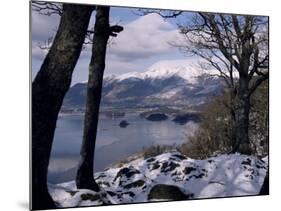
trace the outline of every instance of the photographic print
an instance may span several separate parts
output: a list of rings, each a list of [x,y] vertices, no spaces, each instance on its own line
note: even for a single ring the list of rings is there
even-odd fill
[[[70,3],[31,1],[30,5],[31,21],[31,61],[32,99],[31,178],[31,210],[127,204],[246,196],[269,195],[269,17],[260,15],[234,14],[182,10],[154,9],[99,5]]]

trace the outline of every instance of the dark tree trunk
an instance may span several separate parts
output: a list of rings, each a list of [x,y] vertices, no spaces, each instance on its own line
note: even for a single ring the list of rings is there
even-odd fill
[[[244,77],[243,75],[240,75],[239,82],[239,86],[238,91],[235,102],[235,111],[234,126],[233,130],[235,133],[233,143],[232,152],[238,152],[242,154],[248,154],[248,155],[252,153],[250,144],[249,135],[249,125],[250,103],[250,98],[248,89],[249,85],[249,82],[248,77]]]
[[[65,94],[69,88],[73,71],[80,54],[88,26],[92,10],[92,7],[86,6],[81,6],[69,4],[64,4],[63,9],[63,13],[57,33],[52,46],[47,55],[41,67],[32,84],[32,209],[46,209],[55,208],[54,202],[48,192],[47,181],[47,174],[50,155],[58,114],[62,104]]]
[[[91,59],[89,67],[89,74],[87,92],[87,96],[85,116],[84,122],[83,141],[80,154],[81,154],[81,158],[78,169],[76,178],[76,182],[77,188],[84,189],[90,189],[95,191],[99,191],[99,188],[93,177],[93,173],[94,166],[93,162],[94,156],[96,139],[98,122],[99,111],[101,96],[103,79],[103,75],[105,67],[105,62],[106,50],[108,39],[110,34],[109,17],[109,7],[97,7],[96,12],[95,32],[93,40],[92,53]]]

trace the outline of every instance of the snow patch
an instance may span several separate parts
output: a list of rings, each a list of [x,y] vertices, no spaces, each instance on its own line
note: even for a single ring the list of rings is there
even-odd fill
[[[111,75],[106,77],[106,79],[112,80],[114,76],[115,80],[122,81],[126,79],[133,78],[144,80],[147,79],[162,79],[169,78],[173,76],[181,77],[189,83],[194,84],[197,82],[197,77],[202,75],[206,73],[207,72],[203,70],[189,60],[163,60],[165,61],[160,61],[154,64],[150,67],[144,72],[131,72],[123,74],[119,76],[116,76]]]
[[[49,184],[49,189],[50,193],[56,202],[62,207],[87,206],[92,205],[115,204],[144,202],[151,201],[161,201],[161,199],[148,199],[149,192],[154,186],[160,184],[174,186],[190,197],[195,199],[202,198],[257,195],[259,192],[266,174],[268,166],[268,157],[261,159],[251,156],[237,154],[221,155],[202,160],[197,160],[189,158],[176,151],[166,153],[153,157],[147,159],[139,158],[128,163],[124,164],[120,167],[113,167],[95,174],[94,176],[101,189],[99,193],[88,190],[77,190],[74,181],[64,183],[55,185]]]

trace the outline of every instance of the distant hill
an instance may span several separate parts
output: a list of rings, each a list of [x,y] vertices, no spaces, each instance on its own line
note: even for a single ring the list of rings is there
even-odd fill
[[[126,107],[151,106],[175,105],[182,106],[188,106],[204,104],[210,98],[221,93],[223,86],[223,82],[220,78],[211,76],[200,70],[195,68],[190,63],[183,60],[176,60],[172,61],[162,61],[153,65],[144,72],[132,72],[116,76],[112,75],[104,78],[102,97],[102,106]],[[83,108],[85,104],[86,92],[87,83],[78,83],[71,87],[65,98],[63,106],[68,107]]]

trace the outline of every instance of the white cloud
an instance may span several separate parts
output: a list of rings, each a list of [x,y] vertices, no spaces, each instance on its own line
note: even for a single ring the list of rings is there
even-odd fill
[[[45,57],[48,51],[47,49],[42,49],[38,46],[42,45],[38,42],[34,41],[32,41],[32,58],[36,59],[40,61],[44,61],[43,60]]]
[[[105,74],[119,74],[134,71],[143,71],[152,62],[154,62],[155,58],[165,57],[176,54],[178,50],[168,43],[178,38],[179,34],[175,25],[173,25],[156,14],[149,14],[145,16],[141,16],[134,20],[123,25],[124,29],[116,38],[113,38],[113,42],[108,46],[107,53],[107,57]],[[46,55],[47,51],[39,48],[39,43],[43,43],[51,36],[55,35],[55,31],[58,27],[60,16],[46,16],[33,12],[32,15],[32,57],[38,64],[36,67],[41,63]],[[91,45],[87,45],[86,48],[81,54],[73,75],[73,82],[84,80],[86,80],[88,73],[88,67],[91,51]],[[89,28],[93,28],[95,20],[95,13],[93,13],[90,21]],[[118,23],[112,16],[111,24]],[[34,75],[37,71],[37,68],[35,72]]]
[[[50,38],[54,37],[58,28],[60,20],[60,16],[56,15],[52,15],[50,16],[39,14],[38,12],[32,11],[32,18],[31,16],[32,25],[31,23],[32,29],[32,54],[33,58],[43,61],[44,58],[47,52],[47,50],[43,50],[39,47],[40,45],[44,46],[44,43]],[[89,29],[91,29],[94,27],[95,19],[95,14],[94,12],[90,19],[89,25]],[[85,51],[91,51],[91,47],[90,45],[86,45],[86,47]]]
[[[59,24],[60,17],[57,15],[48,16],[39,14],[38,12],[34,12],[33,10],[31,19],[32,23],[32,40],[41,41],[41,42],[49,38],[55,34]]]
[[[178,34],[177,29],[173,25],[166,21],[160,16],[156,14],[147,14],[149,15],[139,17],[138,19],[124,25],[124,30],[113,40],[113,44],[109,47],[108,52],[115,55],[115,57],[121,60],[125,61],[129,61],[133,60],[146,58],[157,55],[161,54],[170,53],[174,48],[168,43],[177,38]]]
[[[112,74],[116,74],[116,75],[128,72],[140,70],[143,70],[143,66],[135,63],[133,62],[125,62],[110,58],[108,58],[106,62],[106,64],[105,75]]]

